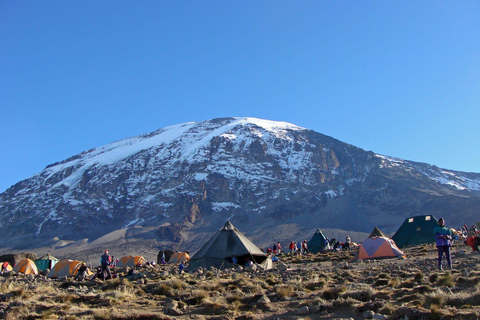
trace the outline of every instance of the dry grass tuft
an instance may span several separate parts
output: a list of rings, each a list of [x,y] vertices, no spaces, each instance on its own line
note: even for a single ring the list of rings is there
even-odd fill
[[[438,274],[437,273],[433,273],[435,274],[432,274],[428,277],[428,281],[433,284],[433,283],[437,282],[438,278]]]
[[[324,288],[327,282],[325,280],[321,280],[319,281],[309,282],[305,284],[305,288],[309,290],[319,290]]]
[[[389,303],[384,304],[378,311],[378,313],[385,315],[391,315],[395,312],[396,308],[396,307],[392,305],[392,304],[388,302]]]
[[[442,291],[438,289],[434,291],[425,295],[424,296],[424,301],[423,306],[426,308],[431,308],[432,305],[441,307],[442,306],[443,306],[446,300],[446,294]]]
[[[388,286],[392,288],[396,288],[397,287],[402,283],[401,279],[399,277],[395,277],[395,278],[390,279],[388,283]]]
[[[283,285],[285,286],[280,286],[276,288],[276,293],[280,298],[291,297],[293,294],[294,290],[293,286],[287,285]]]
[[[349,297],[353,299],[358,301],[367,302],[372,300],[372,298],[377,291],[369,286],[361,286],[363,287],[356,289],[358,290],[350,291],[346,292],[342,297],[344,298],[348,298]]]
[[[340,286],[342,287],[336,287],[327,289],[322,292],[322,298],[326,300],[335,300],[337,299],[343,294],[347,291],[347,288],[344,286]]]
[[[420,271],[421,272],[416,273],[414,277],[414,281],[417,283],[419,283],[423,282],[425,278],[425,274],[424,273]]]
[[[449,272],[444,275],[440,276],[437,281],[437,285],[441,286],[445,286],[452,287],[455,285],[455,280],[453,276],[450,272]]]
[[[435,291],[435,289],[428,285],[422,285],[424,286],[419,286],[415,288],[414,287],[414,291],[420,294],[430,293],[431,292]]]

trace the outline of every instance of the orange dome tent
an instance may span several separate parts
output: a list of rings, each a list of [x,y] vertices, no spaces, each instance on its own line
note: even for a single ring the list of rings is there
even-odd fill
[[[116,266],[120,268],[129,266],[132,267],[139,265],[144,265],[147,263],[146,259],[142,256],[134,256],[128,255],[130,256],[125,256],[119,259],[119,261]]]
[[[83,261],[65,259],[58,261],[48,274],[47,277],[50,278],[54,278],[66,276],[76,276],[78,271],[78,268],[82,265]]]
[[[168,262],[169,263],[187,262],[190,260],[190,257],[188,253],[186,252],[175,252],[170,258]]]
[[[38,274],[38,270],[34,262],[28,258],[21,261],[14,267],[14,271],[18,273],[30,274],[34,274],[36,275]]]
[[[387,258],[403,256],[404,254],[396,245],[393,240],[385,237],[375,237],[371,238],[368,238],[360,245],[356,256],[354,260],[360,259],[361,260],[366,259]]]

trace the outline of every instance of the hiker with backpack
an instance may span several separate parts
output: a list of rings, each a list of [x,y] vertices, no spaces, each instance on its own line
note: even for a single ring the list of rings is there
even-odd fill
[[[105,252],[101,257],[101,272],[103,281],[105,281],[105,279],[111,279],[112,277],[110,269],[110,265],[112,264],[112,259],[110,255],[108,254],[108,250],[105,250]]]
[[[436,245],[438,252],[438,264],[439,270],[443,270],[442,264],[443,254],[445,254],[449,269],[453,268],[452,267],[452,262],[451,258],[450,251],[452,244],[453,233],[450,229],[445,226],[445,221],[442,217],[438,221],[438,226],[434,228],[434,234],[436,238]]]

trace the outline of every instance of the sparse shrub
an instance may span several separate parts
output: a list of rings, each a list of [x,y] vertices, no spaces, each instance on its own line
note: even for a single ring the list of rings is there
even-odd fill
[[[293,295],[294,289],[292,286],[288,285],[289,286],[280,286],[276,288],[276,294],[281,298],[290,297]]]
[[[428,285],[422,285],[424,286],[419,286],[415,288],[415,291],[421,294],[429,293],[435,291],[435,289]]]
[[[306,284],[305,283],[305,288],[309,290],[318,290],[324,288],[326,284],[326,281],[324,280],[319,280],[321,281],[310,282]]]
[[[390,303],[386,303],[383,307],[378,310],[378,313],[385,315],[392,315],[394,312],[396,308]]]
[[[402,283],[401,279],[397,277],[390,279],[388,283],[388,286],[392,288],[396,288],[397,287]]]
[[[438,305],[432,304],[430,308],[431,313],[430,315],[430,319],[434,320],[438,320],[442,318],[444,316],[444,312],[442,311],[442,307]]]
[[[191,298],[185,300],[185,302],[189,305],[196,305],[201,303],[206,299],[210,297],[209,293],[207,291],[201,290],[194,290],[191,295]]]
[[[480,305],[480,292],[471,293],[465,292],[461,292],[459,293],[451,294],[446,297],[446,304],[453,306],[458,308],[468,306],[476,306]]]
[[[428,279],[429,282],[433,284],[434,283],[438,280],[438,274],[436,273],[432,274],[431,274]]]
[[[400,288],[412,288],[416,285],[415,284],[414,280],[409,280],[401,282],[398,286]]]
[[[336,287],[327,289],[322,292],[322,297],[327,300],[333,300],[338,299],[341,295],[347,291],[347,288],[344,286],[340,286],[342,287]]]
[[[281,280],[273,275],[271,275],[264,281],[268,284],[272,286],[273,285],[275,285],[281,282]]]
[[[367,302],[373,299],[372,298],[372,297],[376,291],[376,290],[370,287],[364,286],[359,290],[346,292],[342,297],[345,298],[349,297],[358,301]]]
[[[217,301],[212,300],[209,298],[203,300],[202,305],[204,307],[204,311],[208,313],[212,313],[216,314],[223,313],[227,311],[231,308],[231,305]]]
[[[382,291],[378,291],[373,294],[372,299],[381,300],[390,300],[392,295],[393,295],[393,291],[389,290],[386,290]]]
[[[414,277],[414,281],[417,283],[420,283],[424,281],[425,275],[423,272],[419,272],[417,273],[416,273]]]
[[[152,294],[163,295],[170,297],[174,296],[174,290],[165,282],[161,283],[158,283],[154,289],[152,290]]]
[[[389,284],[390,280],[388,279],[379,279],[375,281],[374,285],[377,286],[385,286]]]
[[[454,278],[451,273],[446,273],[446,274],[438,278],[437,283],[437,285],[442,286],[444,286],[453,287],[455,283]]]
[[[186,287],[186,283],[180,279],[172,279],[170,282],[170,286],[175,289],[180,290],[185,288]]]
[[[93,311],[93,318],[96,320],[104,320],[111,319],[111,312],[107,309],[103,309],[97,309]]]
[[[446,294],[440,290],[437,289],[436,291],[429,293],[424,295],[424,302],[423,306],[426,308],[430,308],[433,304],[434,305],[442,307],[446,299]]]
[[[423,303],[423,295],[422,295],[418,293],[411,293],[413,294],[408,294],[401,297],[397,300],[398,302],[407,303],[412,303],[416,301]]]
[[[332,303],[334,308],[353,308],[358,302],[358,301],[350,297],[345,297],[347,298],[341,297],[340,298],[333,300]]]
[[[228,303],[232,303],[236,301],[242,301],[243,297],[242,295],[236,292],[234,293],[232,293],[226,296],[226,300]]]

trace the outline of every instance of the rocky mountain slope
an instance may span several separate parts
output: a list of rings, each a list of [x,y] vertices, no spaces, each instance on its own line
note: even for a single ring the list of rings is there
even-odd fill
[[[16,184],[0,195],[0,245],[5,248],[63,247],[75,243],[89,244],[126,239],[141,239],[156,246],[171,246],[191,250],[197,250],[208,237],[228,219],[260,245],[267,245],[275,239],[286,240],[311,237],[315,228],[326,228],[356,232],[370,232],[376,225],[387,233],[393,234],[406,217],[422,214],[432,214],[437,217],[444,216],[451,227],[475,222],[480,202],[480,174],[441,169],[434,166],[375,154],[313,131],[287,123],[250,118],[222,118],[199,122],[184,123],[160,129],[152,133],[119,141],[81,153],[63,161],[50,165],[32,177]]]

